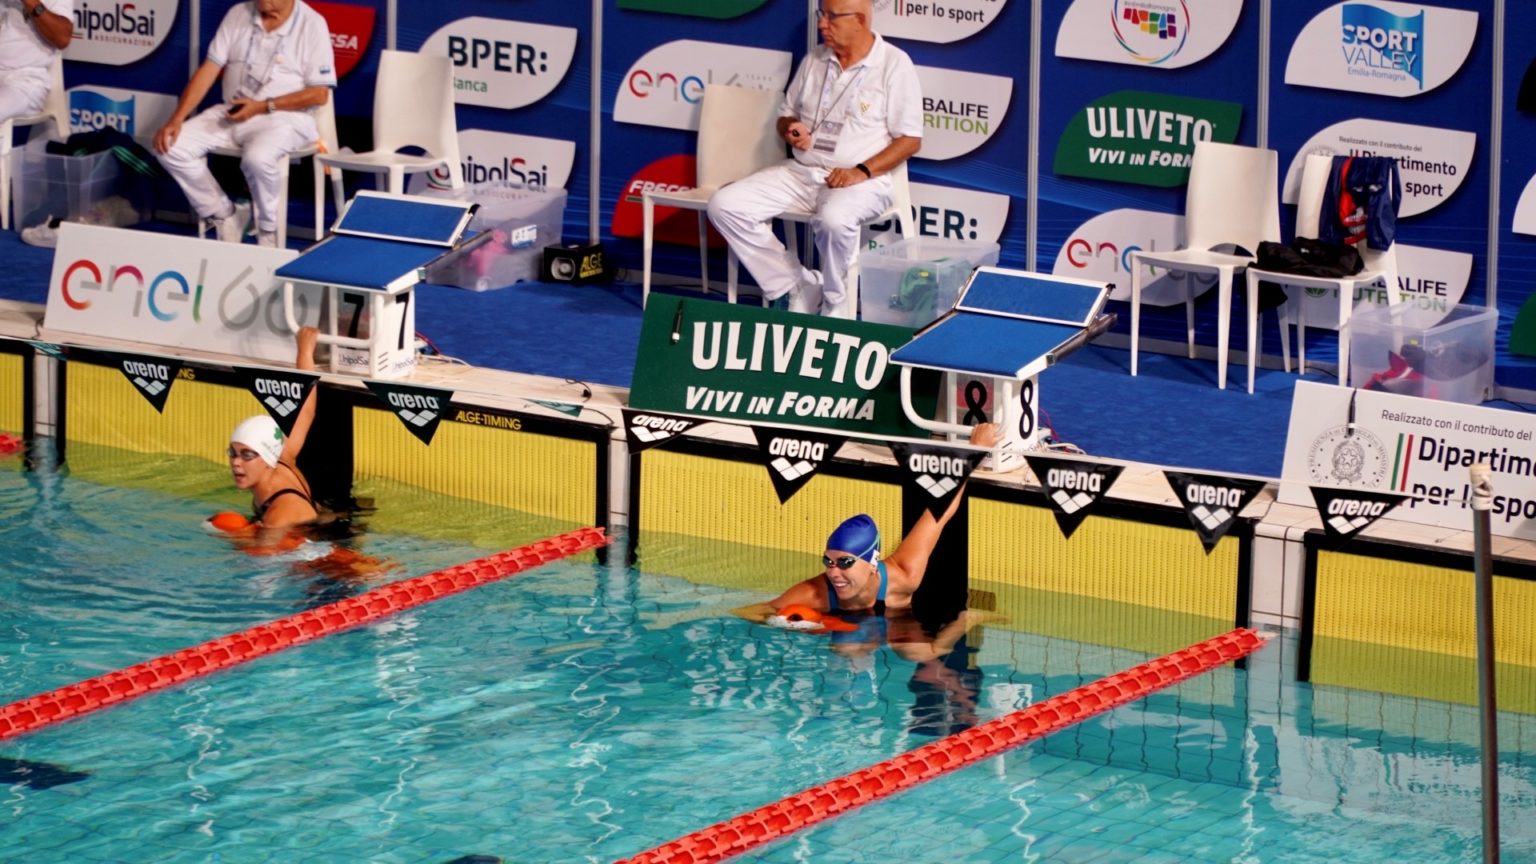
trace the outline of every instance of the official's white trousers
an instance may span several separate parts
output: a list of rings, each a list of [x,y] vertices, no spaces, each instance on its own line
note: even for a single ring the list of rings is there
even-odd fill
[[[212,149],[224,147],[240,149],[242,170],[250,189],[258,229],[263,232],[276,232],[280,169],[291,153],[314,143],[318,137],[317,123],[308,112],[284,111],[256,116],[242,123],[229,122],[225,105],[215,105],[186,121],[170,151],[158,157],[167,172],[176,179],[197,214],[205,219],[221,218],[231,213],[231,202],[208,168],[207,155]]]
[[[856,311],[843,306],[847,297],[846,276],[858,250],[862,224],[890,208],[893,187],[887,175],[835,190],[826,185],[827,169],[806,167],[791,159],[720,188],[708,203],[709,218],[770,301],[776,299],[797,288],[814,293],[819,282],[822,308],[827,311],[842,310],[850,317]],[[812,212],[811,231],[820,259],[820,277],[801,266],[772,231],[772,219],[785,211]],[[812,296],[807,308],[813,312],[818,304]]]
[[[48,69],[25,68],[0,73],[0,121],[37,113],[42,110],[50,88],[50,74]],[[67,136],[69,130],[60,130],[60,134]]]

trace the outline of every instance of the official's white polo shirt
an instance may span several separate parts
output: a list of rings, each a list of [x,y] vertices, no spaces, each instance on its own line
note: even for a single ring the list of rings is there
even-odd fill
[[[336,86],[332,39],[325,19],[301,0],[297,0],[287,21],[270,33],[263,28],[254,2],[242,3],[231,8],[221,23],[209,47],[206,59],[223,67],[223,95],[226,102],[240,95],[260,101],[278,97],[313,86]]]
[[[25,5],[19,0],[0,0],[0,72],[13,71],[23,69],[48,69],[59,50],[42,38],[34,24],[26,18]],[[43,0],[44,7],[51,12],[73,20],[73,0]]]
[[[922,90],[910,57],[875,33],[875,44],[863,59],[844,71],[829,48],[819,44],[801,63],[787,90],[779,116],[799,117],[812,131],[813,142],[820,132],[816,124],[824,120],[844,123],[834,151],[829,153],[810,148],[793,150],[793,157],[802,164],[821,168],[849,167],[871,158],[898,137],[923,137]]]

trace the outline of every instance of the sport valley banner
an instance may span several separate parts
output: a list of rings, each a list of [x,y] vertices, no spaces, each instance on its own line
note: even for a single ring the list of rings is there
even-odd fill
[[[844,433],[884,437],[928,437],[906,418],[901,406],[899,371],[889,361],[890,353],[910,340],[913,331],[901,327],[789,313],[748,306],[652,295],[645,311],[630,398],[631,408],[746,422],[835,429]],[[938,390],[920,377],[914,379],[913,405],[925,416],[932,416]]]

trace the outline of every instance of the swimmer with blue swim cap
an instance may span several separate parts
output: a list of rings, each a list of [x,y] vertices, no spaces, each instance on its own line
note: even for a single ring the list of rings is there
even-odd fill
[[[869,612],[879,615],[888,610],[910,609],[913,595],[921,583],[930,557],[945,527],[957,510],[963,495],[956,495],[948,510],[938,519],[926,511],[894,551],[882,558],[880,532],[874,520],[866,514],[856,514],[837,526],[829,535],[822,558],[824,573],[798,583],[763,607],[753,607],[765,618],[790,605],[799,604],[824,612]],[[994,447],[1000,437],[999,426],[984,422],[973,429],[971,443],[983,447]]]

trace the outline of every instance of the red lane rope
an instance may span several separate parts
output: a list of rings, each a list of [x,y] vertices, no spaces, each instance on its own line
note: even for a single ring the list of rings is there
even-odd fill
[[[1240,628],[1063,693],[1016,712],[932,742],[882,762],[693,833],[616,864],[704,864],[718,862],[840,814],[1064,728],[1250,654],[1266,643],[1266,638],[1251,629]]]
[[[347,629],[519,573],[524,570],[609,543],[601,528],[585,528],[431,573],[385,585],[365,593],[205,642],[170,654],[6,705],[0,709],[0,741],[14,737],[176,684]]]

